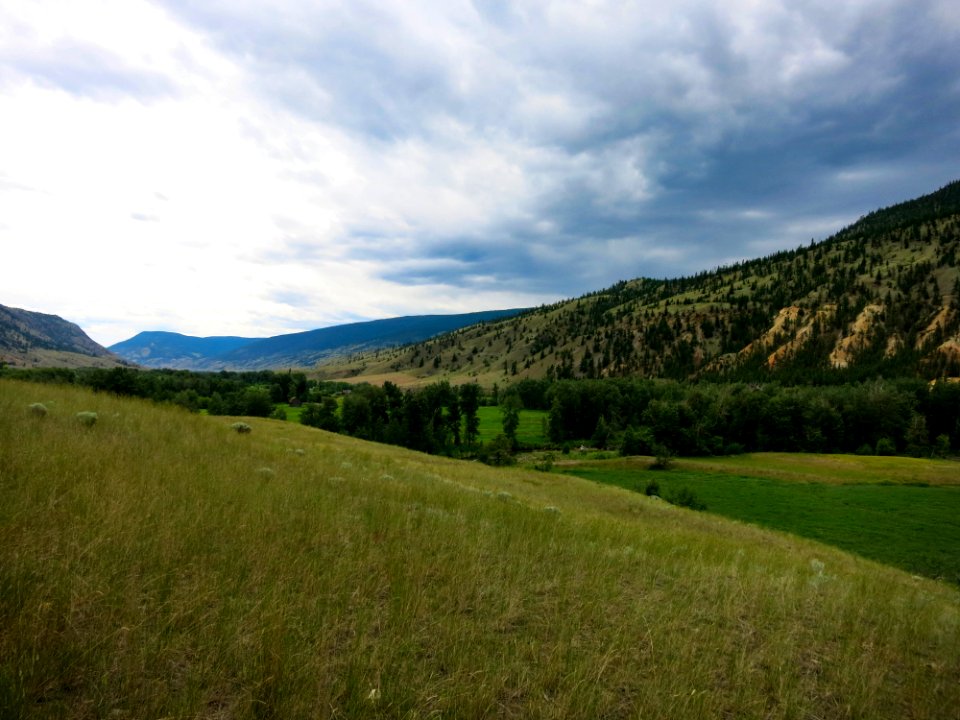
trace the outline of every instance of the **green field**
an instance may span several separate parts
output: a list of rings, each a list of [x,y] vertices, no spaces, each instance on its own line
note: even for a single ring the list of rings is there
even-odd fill
[[[230,426],[236,418],[212,417],[67,386],[32,385],[0,379],[0,718],[549,718],[562,718],[928,719],[955,717],[960,701],[960,594],[955,586],[920,578],[810,540],[672,506],[623,489],[568,476],[440,458],[320,431],[294,423],[244,417],[253,431],[241,435]]]
[[[543,422],[547,416],[547,412],[536,410],[521,410],[519,414],[520,421],[517,432],[517,438],[520,443],[535,446],[541,446],[548,443],[543,431]],[[478,408],[479,430],[479,440],[484,443],[488,442],[503,432],[502,427],[502,415],[498,406],[482,406]],[[287,404],[278,404],[287,414],[287,421],[299,423],[303,407],[291,407]]]
[[[544,433],[543,423],[549,413],[544,411],[523,409],[519,413],[519,425],[517,431],[517,439],[519,443],[536,446],[544,446],[548,441]],[[482,442],[488,442],[503,432],[502,425],[502,414],[498,406],[481,406],[478,410],[478,417],[480,421],[479,438]]]
[[[299,423],[303,409],[303,405],[294,407],[286,403],[279,403],[276,407],[283,409],[286,414],[286,420],[295,423]]]
[[[628,459],[581,463],[562,467],[563,471],[584,478],[642,492],[651,481],[659,483],[659,494],[666,498],[687,487],[706,505],[709,512],[818,540],[907,571],[960,584],[960,463],[906,458],[771,454],[757,454],[737,457],[678,461],[673,469],[662,473],[648,470],[649,460]]]

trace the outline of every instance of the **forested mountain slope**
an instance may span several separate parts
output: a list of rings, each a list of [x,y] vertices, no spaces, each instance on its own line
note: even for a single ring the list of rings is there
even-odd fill
[[[960,375],[960,313],[958,309],[958,251],[960,247],[960,184],[958,180],[927,196],[871,213],[824,241],[689,277],[666,280],[639,278],[579,298],[542,307],[512,319],[463,330],[393,352],[355,357],[350,363],[332,363],[324,367],[324,377],[403,376],[422,380],[439,377],[485,382],[524,377],[573,378],[624,376],[684,378],[717,375],[745,378],[773,373],[783,377],[838,372],[850,379],[881,374],[920,375],[929,378]]]
[[[213,337],[200,338],[165,332],[143,332],[133,338],[111,346],[111,350],[130,360],[149,367],[197,370],[253,370],[299,368],[309,367],[320,361],[364,351],[370,352],[423,340],[463,327],[516,315],[522,309],[508,309],[449,315],[418,315],[352,323],[265,338]]]

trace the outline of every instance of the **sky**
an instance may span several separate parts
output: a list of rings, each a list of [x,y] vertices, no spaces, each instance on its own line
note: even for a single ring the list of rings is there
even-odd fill
[[[260,337],[376,318],[533,306],[573,297],[634,277],[678,277],[823,239],[870,211],[935,190],[960,176],[960,4],[953,0],[714,0],[544,2],[495,0],[205,0],[4,0],[0,7],[0,304],[59,315],[79,325],[105,346],[147,330]]]

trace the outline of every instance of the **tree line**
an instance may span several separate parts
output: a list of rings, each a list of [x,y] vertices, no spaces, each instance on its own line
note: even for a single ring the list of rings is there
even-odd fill
[[[552,443],[586,442],[595,447],[617,449],[627,454],[656,454],[664,450],[677,455],[713,455],[760,451],[933,455],[944,455],[960,450],[960,383],[939,382],[932,384],[916,379],[881,379],[828,386],[785,385],[778,383],[686,383],[671,381],[624,379],[554,381],[524,380],[505,390],[505,395],[516,394],[523,406],[548,410],[548,435]]]
[[[97,391],[147,398],[213,414],[269,416],[292,399],[303,403],[301,423],[319,428],[435,454],[500,457],[518,448],[515,435],[519,413],[524,409],[546,411],[545,434],[553,448],[583,444],[629,454],[718,455],[754,451],[943,455],[960,452],[960,383],[884,378],[830,385],[792,385],[779,382],[698,382],[620,378],[567,380],[527,379],[487,392],[473,382],[454,387],[444,380],[418,389],[403,390],[389,381],[381,386],[309,380],[303,373],[266,371],[202,373],[169,370],[99,369],[4,369],[0,375],[38,381],[85,385]],[[479,406],[500,405],[504,435],[490,448],[479,444]]]

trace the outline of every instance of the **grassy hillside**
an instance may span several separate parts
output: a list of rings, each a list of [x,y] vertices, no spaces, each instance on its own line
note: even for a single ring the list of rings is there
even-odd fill
[[[57,316],[0,305],[0,365],[5,364],[22,367],[98,367],[105,368],[116,367],[122,364],[121,358],[99,345],[86,335],[80,327]]]
[[[754,378],[770,375],[810,377],[836,371],[849,380],[878,375],[960,376],[960,180],[932,194],[870,214],[822,242],[693,276],[669,280],[640,278],[483,327],[466,329],[390,353],[368,354],[322,366],[323,378],[373,377],[408,384],[444,378],[456,382],[476,380],[485,385],[528,377],[583,378],[630,376],[682,378],[722,374]]]
[[[238,435],[224,418],[204,417],[65,387],[30,385],[0,380],[0,706],[2,717],[351,717],[938,718],[955,716],[960,700],[960,595],[956,590],[807,541],[668,506],[627,491],[574,478],[456,462],[362,442],[279,421],[250,421],[252,433]],[[75,414],[96,411],[99,420],[86,427]],[[44,402],[45,416],[28,408]]]

